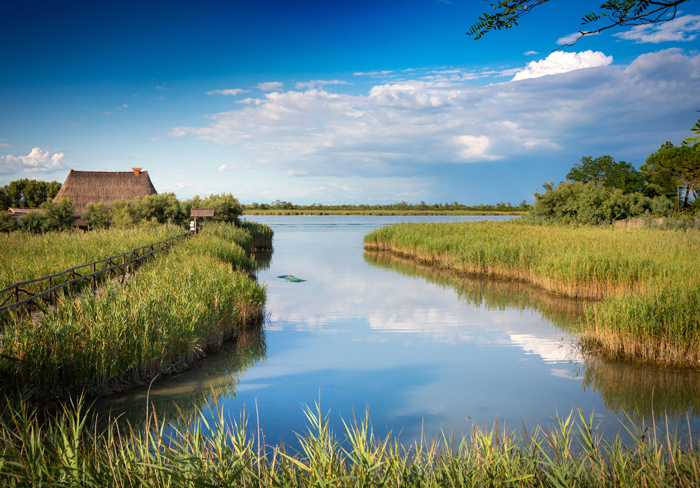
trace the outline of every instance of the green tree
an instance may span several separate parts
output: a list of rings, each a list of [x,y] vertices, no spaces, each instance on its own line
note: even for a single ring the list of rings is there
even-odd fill
[[[45,231],[53,231],[70,230],[72,226],[72,220],[74,211],[71,199],[69,198],[61,198],[58,204],[54,203],[51,199],[45,202],[39,207],[44,210],[45,224]]]
[[[4,233],[8,233],[18,229],[18,225],[16,219],[12,218],[9,213],[2,210],[0,210],[0,232]]]
[[[25,179],[27,178],[13,181],[3,187],[0,191],[0,200],[4,209],[9,207],[20,208],[36,208],[41,206],[45,202],[53,199],[61,188],[61,184],[56,181],[49,182],[38,180]]]
[[[23,217],[18,220],[19,227],[23,230],[33,233],[37,234],[42,233],[48,230],[47,219],[43,212],[38,210],[36,211],[32,211]]]
[[[231,194],[222,193],[221,195],[213,194],[206,198],[199,201],[198,208],[214,208],[215,212],[214,220],[232,223],[239,223],[239,218],[243,211],[243,207],[235,197]],[[288,202],[280,202],[286,205]]]
[[[161,193],[163,194],[150,195],[143,198],[135,198],[134,205],[139,216],[140,220],[151,221],[154,219],[159,223],[169,223],[179,225],[184,225],[189,215],[184,214],[181,204],[177,199],[174,193]]]
[[[587,26],[599,21],[605,23],[589,30],[579,30],[579,37],[571,43],[564,46],[572,46],[584,36],[596,34],[611,28],[660,23],[669,21],[675,18],[678,6],[691,0],[606,0],[601,5],[598,12],[582,13],[581,25]],[[477,22],[473,24],[467,33],[476,40],[493,30],[509,29],[518,26],[520,19],[542,5],[547,3],[551,0],[498,0],[498,3],[490,3],[495,13],[491,14],[487,12],[478,18]],[[573,9],[575,2],[569,2]]]
[[[648,157],[646,163],[649,167],[654,175],[666,175],[671,177],[676,183],[676,185],[685,191],[685,195],[683,204],[684,208],[688,206],[688,197],[692,191],[694,199],[697,197],[696,192],[700,187],[700,144],[688,145],[660,149]]]
[[[637,192],[641,190],[642,179],[641,175],[632,164],[622,161],[617,162],[611,156],[605,155],[594,159],[589,156],[581,158],[581,162],[576,164],[567,175],[567,180],[585,183],[592,181],[598,185],[619,189],[626,193],[630,193]]]
[[[82,216],[88,223],[89,227],[92,229],[104,229],[109,227],[113,210],[102,202],[96,204],[89,203],[86,208],[86,212]]]
[[[122,229],[127,229],[132,228],[140,223],[140,219],[133,202],[127,200],[122,199],[113,201],[111,205],[113,209],[112,218],[112,225],[117,228]]]

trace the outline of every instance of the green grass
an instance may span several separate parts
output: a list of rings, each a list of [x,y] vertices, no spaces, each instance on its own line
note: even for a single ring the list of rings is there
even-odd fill
[[[399,224],[378,229],[365,236],[366,249],[388,251],[457,273],[472,274],[527,281],[557,295],[600,300],[587,306],[586,326],[581,333],[582,342],[588,350],[598,350],[610,357],[684,366],[700,364],[700,233],[663,231],[655,229],[623,230],[600,227],[579,227],[560,225],[541,225],[519,220],[508,222],[495,222],[415,224]]]
[[[185,232],[181,226],[160,225],[153,227],[143,227],[126,230],[113,229],[92,231],[88,233],[55,232],[37,235],[25,232],[16,232],[0,235],[0,290],[16,283],[50,275],[73,267],[120,254],[135,248],[167,239]]]
[[[63,487],[195,487],[199,486],[284,487],[591,487],[607,486],[624,487],[655,486],[688,487],[700,485],[700,445],[660,425],[646,425],[627,416],[619,428],[631,439],[624,444],[620,435],[609,441],[603,439],[591,415],[587,419],[580,410],[553,420],[547,428],[539,427],[519,433],[504,429],[474,427],[471,433],[460,440],[446,434],[432,439],[421,439],[404,447],[396,435],[376,436],[368,416],[345,420],[342,437],[334,433],[320,407],[305,409],[309,429],[299,434],[300,452],[292,452],[283,445],[267,445],[260,431],[250,427],[244,412],[236,423],[226,419],[216,400],[191,423],[184,419],[166,435],[167,420],[150,413],[143,429],[121,428],[113,421],[104,429],[92,424],[81,403],[76,408],[66,407],[54,417],[45,422],[25,404],[7,407],[0,419],[0,481],[4,486]]]
[[[248,232],[232,229],[227,233],[223,226],[212,226],[143,267],[123,285],[112,282],[92,293],[83,293],[78,297],[63,297],[53,312],[41,315],[35,324],[17,314],[6,314],[0,351],[0,386],[5,389],[60,395],[83,389],[92,394],[100,394],[128,385],[141,383],[157,375],[180,370],[197,360],[206,349],[218,347],[227,338],[234,337],[242,325],[261,320],[266,288],[248,277],[255,263],[235,239],[250,240]]]

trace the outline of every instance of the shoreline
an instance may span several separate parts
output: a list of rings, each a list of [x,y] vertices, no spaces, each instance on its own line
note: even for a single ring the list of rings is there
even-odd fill
[[[245,210],[242,216],[251,215],[282,215],[286,216],[301,215],[314,215],[319,216],[344,215],[383,216],[484,216],[519,216],[527,214],[529,212],[507,211],[502,212],[494,211],[392,211],[390,210],[376,211],[369,210],[365,211],[343,210],[295,210]]]

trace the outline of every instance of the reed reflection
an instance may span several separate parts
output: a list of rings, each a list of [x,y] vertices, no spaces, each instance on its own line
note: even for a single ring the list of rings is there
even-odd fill
[[[235,398],[240,381],[240,376],[248,370],[267,359],[267,347],[263,323],[257,326],[242,328],[234,342],[224,344],[221,349],[204,359],[202,364],[182,373],[168,377],[154,383],[151,388],[145,387],[101,399],[96,402],[94,410],[103,420],[109,416],[120,419],[118,423],[141,427],[144,421],[146,409],[154,408],[159,418],[171,422],[191,422],[217,398]]]
[[[700,411],[700,372],[693,370],[675,370],[640,364],[612,361],[593,353],[582,353],[574,343],[575,354],[569,356],[578,363],[572,373],[572,378],[582,378],[582,391],[598,392],[606,409],[619,415],[626,411],[640,419],[661,421],[668,417],[683,417],[687,414],[694,418]],[[585,316],[584,311],[585,301],[567,299],[553,296],[527,283],[457,276],[453,273],[439,270],[384,252],[366,252],[364,258],[368,264],[414,278],[420,278],[437,285],[454,290],[460,300],[472,306],[485,307],[489,310],[526,309],[538,311],[542,317],[564,331],[574,334],[584,326]]]

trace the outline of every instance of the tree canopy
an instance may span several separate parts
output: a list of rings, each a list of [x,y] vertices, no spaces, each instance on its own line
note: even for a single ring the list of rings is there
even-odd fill
[[[611,28],[659,23],[673,20],[678,12],[678,6],[691,0],[606,0],[597,11],[582,14],[581,25],[587,26],[601,20],[604,24],[598,24],[589,30],[579,30],[579,37],[571,43],[563,46],[572,46],[584,36],[595,34]],[[490,4],[495,12],[491,14],[487,12],[478,18],[477,22],[473,24],[467,33],[477,41],[490,31],[512,28],[516,26],[522,17],[530,13],[536,8],[552,0],[500,0]],[[568,1],[573,6],[575,2]]]
[[[55,181],[49,182],[24,178],[10,182],[10,183],[0,188],[0,204],[5,211],[8,207],[21,208],[38,208],[45,202],[53,199],[61,188],[61,183]]]
[[[642,183],[642,176],[631,163],[623,161],[616,162],[610,155],[605,155],[594,159],[590,156],[582,157],[580,163],[574,165],[574,166],[567,175],[567,180],[584,183],[593,182],[598,185],[607,187],[620,189],[625,193],[631,193],[640,191]]]

